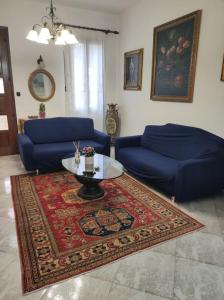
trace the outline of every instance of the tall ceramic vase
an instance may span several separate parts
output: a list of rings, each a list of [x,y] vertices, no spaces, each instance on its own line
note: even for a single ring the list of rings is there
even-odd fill
[[[117,104],[108,104],[108,107],[106,115],[106,126],[107,134],[111,137],[111,141],[112,143],[114,142],[114,138],[118,135],[120,122],[119,119]]]

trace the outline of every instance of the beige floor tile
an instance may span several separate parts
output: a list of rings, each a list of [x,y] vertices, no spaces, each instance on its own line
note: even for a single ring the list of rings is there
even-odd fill
[[[120,264],[119,260],[118,262],[111,263],[109,264],[92,271],[87,273],[87,277],[88,276],[112,282],[114,281],[115,274],[117,273]]]
[[[220,236],[214,235],[201,232],[197,232],[185,236],[178,239],[176,245],[176,256],[189,259],[224,267],[224,239]]]
[[[201,263],[185,259],[177,258],[176,264],[176,268],[174,288],[174,299],[183,300],[224,300],[224,287],[223,285],[224,281],[224,268],[222,268],[208,264]]]
[[[173,239],[175,240],[170,240],[163,243],[152,248],[152,252],[153,251],[157,252],[171,255],[175,255],[176,249],[176,245],[177,239]]]
[[[114,284],[111,289],[107,300],[166,300],[169,298],[165,298],[151,294],[143,292],[137,290]]]
[[[175,257],[170,255],[166,255],[161,253],[157,253],[152,251],[144,251],[140,253],[129,257],[125,259],[120,262],[120,266],[116,274],[115,279],[115,283],[120,285],[151,293],[163,297],[172,298],[173,294],[174,275],[175,265]]]
[[[3,252],[11,254],[17,254],[18,252],[17,236],[16,232],[15,221],[11,219],[7,218],[4,218],[0,217],[0,251]]]
[[[1,275],[0,280],[0,300],[39,300],[43,294],[44,294],[45,290],[38,291],[27,295],[25,296],[22,295],[21,280],[21,272],[20,268],[19,257],[16,257],[11,255],[11,257],[7,256],[8,255],[4,253],[0,253],[0,271]]]
[[[65,300],[69,299],[74,300],[102,300],[106,300],[109,294],[112,283],[94,278],[89,277],[85,276],[81,276],[76,278],[68,280],[63,283],[54,285],[47,290],[41,298],[41,300]]]
[[[11,219],[15,219],[14,208],[13,210],[12,202],[12,198],[10,194],[0,194],[0,217],[9,218]]]

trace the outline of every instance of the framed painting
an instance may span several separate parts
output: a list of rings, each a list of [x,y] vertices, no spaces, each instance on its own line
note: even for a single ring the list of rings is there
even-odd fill
[[[153,55],[151,89],[151,100],[167,101],[192,102],[193,98],[195,75],[200,27],[202,10],[199,10],[154,28]]]
[[[142,79],[143,59],[143,49],[139,49],[137,50],[131,51],[124,54],[124,89],[127,90],[141,90],[142,88]]]
[[[224,81],[224,59],[223,57],[223,61],[221,75],[221,81]]]

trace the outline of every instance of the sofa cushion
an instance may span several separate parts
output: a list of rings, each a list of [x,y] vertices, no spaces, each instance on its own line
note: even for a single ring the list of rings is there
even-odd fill
[[[53,161],[59,161],[67,155],[75,152],[75,150],[74,146],[72,142],[65,142],[63,143],[57,143],[39,144],[35,145],[34,148],[33,156],[35,160],[40,161],[48,161],[46,160]],[[97,153],[102,153],[103,149],[103,145],[100,144],[96,142],[88,140],[85,140],[80,142],[80,147],[82,148],[85,146],[90,146],[94,147]]]
[[[209,154],[217,152],[219,149],[218,145],[212,140],[204,134],[201,133],[199,129],[191,127],[172,124],[168,124],[163,126],[146,126],[144,133],[141,140],[141,145],[146,148],[171,158],[174,158],[180,160],[184,160],[194,158],[200,158],[204,157]]]
[[[58,118],[54,118],[33,120],[29,120],[25,122],[24,126],[25,134],[29,136],[33,143],[37,144],[52,143],[63,142],[67,142],[77,140],[93,139],[94,135],[94,129],[93,120],[88,118],[66,118],[60,117]]]
[[[177,167],[180,162],[176,160],[162,155],[158,153],[152,151],[144,147],[127,147],[119,149],[119,160],[126,168],[128,165],[128,169],[132,170],[147,176],[149,178],[157,180],[169,180],[174,178],[177,171]]]

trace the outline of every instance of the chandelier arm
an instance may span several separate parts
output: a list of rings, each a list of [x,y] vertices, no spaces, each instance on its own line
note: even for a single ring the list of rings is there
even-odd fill
[[[43,16],[41,19],[41,21],[43,25],[47,23],[49,19],[50,20],[51,19],[50,16],[46,15],[47,16]]]
[[[38,27],[42,28],[43,27],[39,24],[34,24],[32,28],[34,31],[36,27]]]

